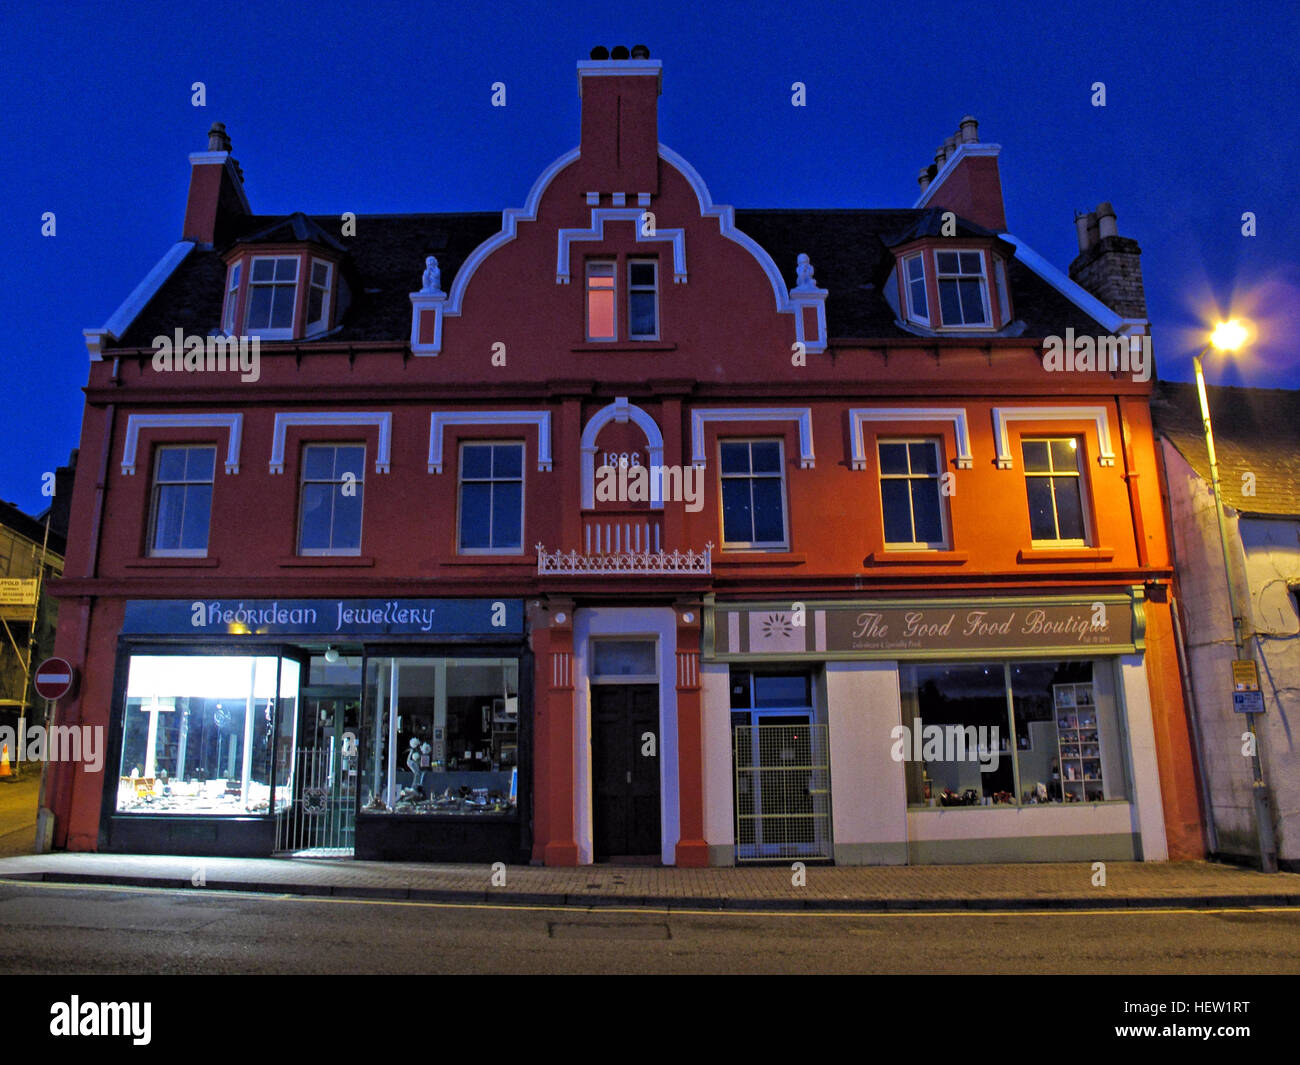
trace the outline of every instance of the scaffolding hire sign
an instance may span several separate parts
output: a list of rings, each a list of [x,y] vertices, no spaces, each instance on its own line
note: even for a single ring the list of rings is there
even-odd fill
[[[32,606],[36,603],[38,582],[36,578],[26,579],[5,578],[0,580],[0,607],[11,606]]]

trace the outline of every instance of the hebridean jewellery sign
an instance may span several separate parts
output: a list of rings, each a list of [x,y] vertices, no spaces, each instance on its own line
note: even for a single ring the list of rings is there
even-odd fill
[[[1043,654],[1129,653],[1142,649],[1144,623],[1141,589],[1134,595],[1062,599],[1045,597],[989,600],[966,599],[819,603],[744,603],[715,605],[706,624],[706,656],[724,660],[773,656],[796,657],[885,659],[977,656],[987,654]]]
[[[476,599],[370,598],[366,599],[238,599],[128,600],[122,632],[130,634],[183,635],[336,635],[361,636],[422,635],[517,635],[523,632],[523,604],[521,599]]]

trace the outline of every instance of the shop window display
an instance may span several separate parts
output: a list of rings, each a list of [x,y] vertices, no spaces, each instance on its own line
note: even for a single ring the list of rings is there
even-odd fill
[[[901,680],[903,723],[909,729],[904,747],[906,784],[909,805],[938,806],[1071,804],[1125,799],[1127,795],[1121,724],[1116,706],[1112,668],[1108,662],[1080,659],[1055,662],[1027,661],[903,666]]]
[[[120,813],[245,815],[269,813],[272,809],[271,756],[277,718],[277,693],[287,705],[281,711],[282,719],[295,719],[298,666],[273,656],[135,656],[131,657],[123,722],[122,748],[116,808]]]
[[[367,746],[364,755],[362,813],[374,814],[509,816],[516,812],[519,732],[518,666],[517,659],[473,658],[411,658],[371,658],[367,664],[363,732]]]

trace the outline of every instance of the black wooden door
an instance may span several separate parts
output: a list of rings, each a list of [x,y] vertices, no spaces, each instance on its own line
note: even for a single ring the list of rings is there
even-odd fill
[[[656,685],[592,685],[593,830],[595,858],[658,855],[661,849],[658,711],[658,689]]]

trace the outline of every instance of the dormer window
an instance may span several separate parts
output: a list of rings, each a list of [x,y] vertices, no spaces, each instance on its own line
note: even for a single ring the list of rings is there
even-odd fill
[[[292,337],[293,331],[299,262],[298,257],[257,257],[253,259],[247,301],[246,333],[267,338],[287,339]]]
[[[944,326],[987,326],[990,321],[983,252],[977,251],[937,251],[935,257],[941,318]]]

